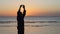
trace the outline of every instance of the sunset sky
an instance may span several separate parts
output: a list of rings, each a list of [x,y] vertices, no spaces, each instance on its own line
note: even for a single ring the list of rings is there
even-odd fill
[[[17,15],[17,11],[18,11],[20,5],[23,4],[25,5],[27,13],[26,12],[26,16],[60,16],[60,0],[0,0],[0,16],[16,16]]]

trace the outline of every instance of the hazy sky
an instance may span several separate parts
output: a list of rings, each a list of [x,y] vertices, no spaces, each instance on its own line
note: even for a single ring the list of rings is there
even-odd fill
[[[0,0],[0,16],[16,16],[18,14],[16,14],[18,10],[20,5],[23,4],[26,6],[27,16],[60,16],[60,0]]]

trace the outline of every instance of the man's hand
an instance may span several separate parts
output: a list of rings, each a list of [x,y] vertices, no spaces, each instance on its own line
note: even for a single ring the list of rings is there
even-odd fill
[[[25,11],[25,5],[22,5],[24,9]]]

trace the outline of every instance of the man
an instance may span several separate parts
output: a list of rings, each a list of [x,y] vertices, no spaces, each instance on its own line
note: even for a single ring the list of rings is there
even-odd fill
[[[25,5],[20,5],[20,7],[17,13],[17,19],[18,25],[17,30],[18,28],[18,34],[24,34],[24,18],[26,14]],[[22,6],[24,10],[23,13],[20,11],[21,9]]]

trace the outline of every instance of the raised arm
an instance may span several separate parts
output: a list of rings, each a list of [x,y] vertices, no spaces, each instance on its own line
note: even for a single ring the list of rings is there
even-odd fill
[[[22,6],[21,4],[18,11],[20,11]]]
[[[20,12],[22,5],[20,5],[20,6],[17,13],[17,20],[19,20]]]
[[[26,14],[25,5],[23,5],[23,9],[24,9],[23,13],[23,17],[25,17]]]

